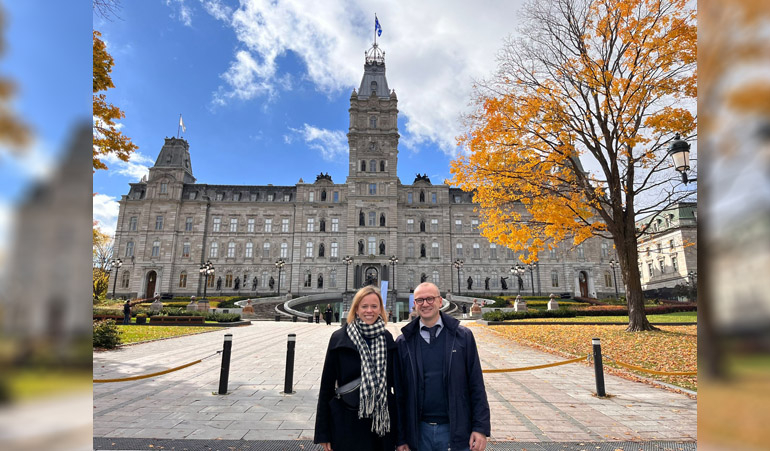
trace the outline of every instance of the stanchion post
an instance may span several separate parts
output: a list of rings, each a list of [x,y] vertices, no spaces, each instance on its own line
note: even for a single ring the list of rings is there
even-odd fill
[[[224,340],[222,356],[220,378],[218,394],[223,395],[227,394],[227,390],[229,375],[230,360],[232,344],[232,334],[227,333],[224,337]]]
[[[605,397],[606,395],[605,390],[602,359],[600,340],[599,338],[593,338],[592,340],[595,374],[597,394],[598,397]]]
[[[296,334],[288,334],[287,349],[286,365],[285,376],[285,382],[283,394],[292,394],[294,393],[292,389],[293,385],[294,360],[296,340]]]

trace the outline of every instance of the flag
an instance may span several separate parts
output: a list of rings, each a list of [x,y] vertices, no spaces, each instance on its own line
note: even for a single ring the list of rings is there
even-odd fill
[[[378,36],[381,36],[382,32],[382,29],[379,22],[377,17],[375,15],[375,31],[376,31]]]
[[[186,128],[183,122],[182,116],[180,114],[179,125],[184,133],[185,131],[186,133]]]

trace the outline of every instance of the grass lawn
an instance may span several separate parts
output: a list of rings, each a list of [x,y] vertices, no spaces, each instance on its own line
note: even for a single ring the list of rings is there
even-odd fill
[[[697,376],[665,376],[625,369],[614,363],[611,359],[616,359],[624,363],[652,370],[670,372],[685,372],[697,370],[697,343],[696,326],[660,326],[661,331],[637,332],[633,333],[625,332],[625,326],[607,325],[589,325],[581,326],[559,325],[547,325],[523,327],[509,326],[474,326],[472,327],[487,327],[508,339],[535,348],[566,357],[574,358],[592,353],[591,338],[600,338],[605,371],[633,379],[643,378],[656,380],[692,390],[697,390]]]
[[[621,322],[628,323],[629,319],[628,316],[579,316],[571,318],[531,318],[513,321],[520,322],[601,322]],[[675,313],[647,315],[648,320],[652,323],[669,323],[688,322],[697,323],[697,312],[675,312]]]
[[[227,328],[221,327],[211,327],[181,326],[134,326],[118,325],[122,344],[129,344],[138,343],[160,339],[203,333],[222,330]]]
[[[50,397],[82,391],[89,391],[93,388],[91,369],[82,371],[46,368],[47,369],[10,369],[4,376],[11,398],[16,401],[22,401]]]

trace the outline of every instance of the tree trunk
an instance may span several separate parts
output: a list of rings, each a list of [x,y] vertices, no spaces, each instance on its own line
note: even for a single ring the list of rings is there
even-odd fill
[[[615,241],[624,281],[626,285],[626,296],[629,318],[629,324],[626,331],[631,332],[639,331],[660,330],[651,325],[647,319],[644,307],[644,297],[642,292],[638,260],[637,242],[635,238],[635,228],[630,231],[625,231],[624,235],[615,240]]]

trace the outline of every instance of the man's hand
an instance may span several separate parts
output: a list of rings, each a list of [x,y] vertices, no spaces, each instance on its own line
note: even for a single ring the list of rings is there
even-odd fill
[[[397,447],[397,451],[410,451],[409,448],[410,447],[406,444],[405,444]]]
[[[471,451],[484,451],[487,443],[487,439],[485,435],[474,431],[471,435],[469,442],[469,446]]]

